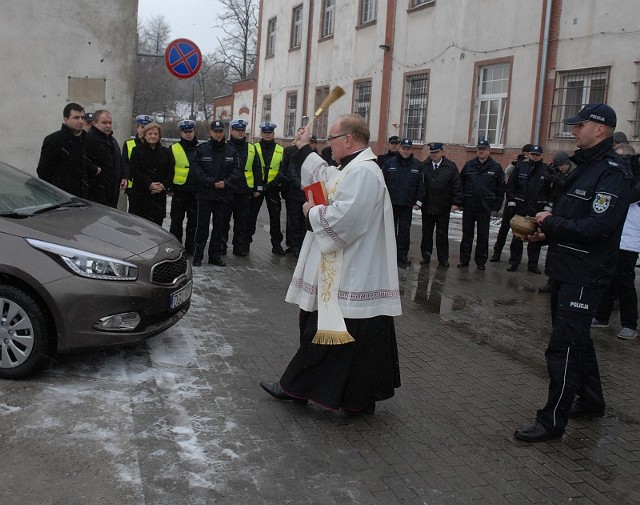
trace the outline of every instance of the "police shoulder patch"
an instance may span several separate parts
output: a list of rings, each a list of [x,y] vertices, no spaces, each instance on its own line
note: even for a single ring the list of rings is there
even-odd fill
[[[611,194],[600,193],[596,193],[592,206],[594,211],[598,214],[603,213],[609,208],[612,198]]]

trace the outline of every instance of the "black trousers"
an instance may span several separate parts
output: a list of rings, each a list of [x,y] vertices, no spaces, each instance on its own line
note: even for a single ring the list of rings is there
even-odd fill
[[[228,213],[228,204],[227,200],[208,200],[198,199],[198,217],[195,238],[195,244],[194,261],[202,261],[206,244],[209,237],[209,229],[211,223],[211,238],[209,242],[208,253],[208,261],[219,260],[221,257],[223,249],[223,243],[224,223]]]
[[[231,224],[231,218],[233,218],[233,235],[232,244],[235,252],[243,252],[247,250],[248,244],[248,234],[247,230],[251,201],[252,198],[250,193],[234,193],[233,199],[227,207],[227,215],[224,222],[223,241],[223,250],[226,250]]]
[[[570,410],[577,395],[582,406],[595,411],[604,409],[605,404],[603,396],[596,354],[590,335],[590,325],[603,292],[602,288],[592,288],[567,284],[552,280],[551,298],[552,332],[545,354],[550,381],[547,404],[537,414],[537,420],[543,424],[546,429],[554,433],[562,433],[568,423]]]
[[[637,302],[637,295],[635,285],[635,267],[639,253],[620,249],[615,275],[612,282],[605,291],[595,316],[599,321],[608,322],[612,312],[615,298],[618,298],[619,304],[620,322],[623,327],[633,329],[637,328],[638,313]]]
[[[438,214],[429,214],[423,211],[422,214],[422,230],[421,253],[423,259],[428,260],[431,258],[433,247],[433,234],[435,228],[436,238],[437,259],[441,263],[449,260],[449,239],[448,235],[450,216],[449,211]]]
[[[172,198],[170,213],[170,231],[185,247],[187,254],[193,255],[195,250],[195,235],[197,219],[197,199],[196,192],[176,191]],[[183,236],[183,223],[186,215],[186,231],[184,243],[182,242]]]
[[[460,246],[460,262],[465,263],[470,263],[474,237],[474,228],[477,228],[477,233],[475,253],[475,262],[478,266],[483,265],[487,262],[488,256],[489,229],[490,223],[490,213],[484,210],[478,211],[466,208],[463,210],[462,229],[462,240]]]
[[[517,267],[520,263],[522,259],[524,245],[523,241],[513,236],[510,246],[510,253],[509,264]],[[542,246],[541,242],[527,242],[527,252],[528,268],[532,268],[537,267],[541,251]]]
[[[516,206],[509,206],[505,205],[502,218],[501,223],[493,249],[495,254],[500,255],[505,245],[508,234],[510,230],[510,221],[516,213]]]
[[[412,218],[412,207],[409,206],[393,205],[393,210],[397,249],[397,258],[406,260],[410,245],[410,233]]]
[[[279,191],[264,191],[257,197],[251,197],[249,218],[247,228],[249,244],[252,242],[252,238],[255,233],[256,229],[257,218],[261,207],[265,199],[269,216],[270,228],[270,233],[272,246],[281,245],[283,239],[283,235],[281,229],[281,199]]]
[[[285,200],[287,213],[286,226],[286,238],[287,246],[294,252],[300,252],[306,232],[305,218],[303,212],[302,207],[306,200],[288,198]]]

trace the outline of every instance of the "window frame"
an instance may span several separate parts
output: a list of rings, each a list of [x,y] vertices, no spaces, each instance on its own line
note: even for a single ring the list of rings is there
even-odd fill
[[[551,117],[548,137],[554,139],[573,138],[571,134],[572,126],[563,124],[562,119],[574,116],[586,103],[606,103],[610,84],[611,70],[610,65],[600,67],[590,67],[570,70],[556,71],[556,76],[554,86],[553,100],[551,108]],[[593,84],[598,80],[602,80],[604,84]],[[580,87],[573,84],[582,83]],[[579,91],[579,97],[575,93]]]
[[[401,134],[402,137],[411,139],[414,144],[424,144],[426,140],[426,136],[428,105],[430,82],[430,70],[426,70],[404,73],[402,103]],[[424,92],[419,94],[412,93],[412,87],[413,83],[420,79],[425,81]],[[416,111],[419,111],[419,121],[410,121]],[[418,134],[409,133],[416,128],[418,129]],[[416,101],[417,107],[410,106],[412,101]]]
[[[375,23],[377,19],[377,0],[359,0],[358,25],[360,26],[367,25]],[[369,14],[369,17],[365,19],[365,14]]]
[[[272,96],[270,95],[263,96],[262,111],[262,122],[271,122],[272,110]]]
[[[473,94],[474,98],[472,120],[470,136],[470,145],[476,145],[480,139],[488,140],[492,148],[503,149],[506,142],[510,96],[510,90],[512,79],[513,57],[476,62]],[[484,71],[495,70],[499,67],[506,68],[506,77],[499,79],[494,78],[483,80]],[[506,89],[498,91],[493,90],[486,92],[483,88],[499,81],[506,82]],[[491,128],[491,118],[494,114],[496,118],[495,128]],[[487,104],[487,113],[483,113],[483,104]],[[497,103],[497,110],[491,108],[492,103]],[[483,116],[486,116],[485,124],[482,126]],[[490,131],[495,131],[495,137],[490,135]]]
[[[322,5],[322,9],[320,19],[321,23],[320,30],[320,35],[321,39],[329,38],[333,36],[335,31],[335,22],[336,0],[323,0]]]
[[[290,50],[301,49],[303,26],[303,4],[300,4],[292,8],[291,25],[290,46]],[[296,19],[296,15],[299,15],[299,19]]]
[[[325,110],[314,122],[314,130],[318,139],[326,139],[328,131],[328,110]],[[317,86],[314,93],[315,97],[314,106],[314,110],[317,110],[324,99],[330,93],[330,88],[327,84],[322,86]]]
[[[298,93],[296,89],[295,91],[288,91],[285,96],[285,113],[283,138],[294,138],[296,131],[298,103]],[[291,107],[291,101],[292,97],[294,101],[294,108]]]
[[[372,89],[372,79],[362,79],[354,81],[353,86],[352,109],[352,113],[360,114],[368,124],[370,124]],[[366,95],[363,99],[361,95],[362,88],[368,85],[368,101]],[[365,110],[365,114],[362,114],[360,110],[359,103],[365,104],[364,106]]]
[[[275,50],[277,27],[277,16],[269,19],[267,24],[265,58],[272,58],[275,54]]]

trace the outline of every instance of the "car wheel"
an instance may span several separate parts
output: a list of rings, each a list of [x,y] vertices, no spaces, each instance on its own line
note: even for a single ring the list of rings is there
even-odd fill
[[[44,366],[48,362],[51,343],[51,329],[47,316],[38,303],[34,298],[22,290],[13,286],[0,286],[0,378],[7,379],[21,379],[33,374]]]

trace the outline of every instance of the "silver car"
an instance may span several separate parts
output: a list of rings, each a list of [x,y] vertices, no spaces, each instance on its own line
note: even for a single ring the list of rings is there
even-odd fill
[[[54,353],[131,344],[146,339],[174,325],[189,310],[192,287],[191,263],[180,243],[167,231],[144,219],[75,197],[8,165],[0,163],[0,378],[17,379],[26,377],[43,367]]]

